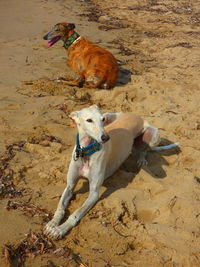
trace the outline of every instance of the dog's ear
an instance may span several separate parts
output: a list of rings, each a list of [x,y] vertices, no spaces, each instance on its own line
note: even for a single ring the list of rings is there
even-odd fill
[[[71,118],[77,125],[79,122],[79,115],[78,111],[75,111],[69,114],[69,118]]]
[[[91,106],[91,108],[95,108],[99,110],[99,106],[95,104]]]
[[[70,30],[75,28],[75,24],[74,23],[70,23],[64,27],[68,28],[66,29],[70,29]]]

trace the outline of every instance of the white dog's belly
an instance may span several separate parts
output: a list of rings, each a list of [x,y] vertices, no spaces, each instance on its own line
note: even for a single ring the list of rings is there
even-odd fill
[[[130,141],[130,146],[127,147],[127,149],[122,149],[117,156],[117,154],[115,154],[115,157],[110,158],[110,160],[108,162],[106,167],[105,178],[106,179],[117,171],[124,161],[128,158],[131,153],[131,147],[132,149],[131,143]]]

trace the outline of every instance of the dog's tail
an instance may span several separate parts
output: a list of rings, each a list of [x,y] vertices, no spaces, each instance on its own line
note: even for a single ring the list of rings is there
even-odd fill
[[[150,149],[153,151],[159,151],[168,150],[176,147],[180,145],[180,143],[178,142],[175,143],[163,146],[159,146],[153,147]]]

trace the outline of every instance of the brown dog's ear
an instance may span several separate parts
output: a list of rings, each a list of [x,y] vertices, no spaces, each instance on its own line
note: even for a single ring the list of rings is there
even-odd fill
[[[75,24],[71,23],[70,23],[66,26],[64,26],[68,29],[74,29],[75,28]]]

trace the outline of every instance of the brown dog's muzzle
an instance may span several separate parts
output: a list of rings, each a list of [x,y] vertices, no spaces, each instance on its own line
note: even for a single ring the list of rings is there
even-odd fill
[[[54,44],[59,40],[60,40],[61,36],[52,36],[52,32],[50,32],[46,34],[43,38],[44,40],[48,40],[47,46],[50,47]]]
[[[49,33],[47,33],[47,34],[43,36],[44,41],[45,40],[48,40],[48,37]]]

